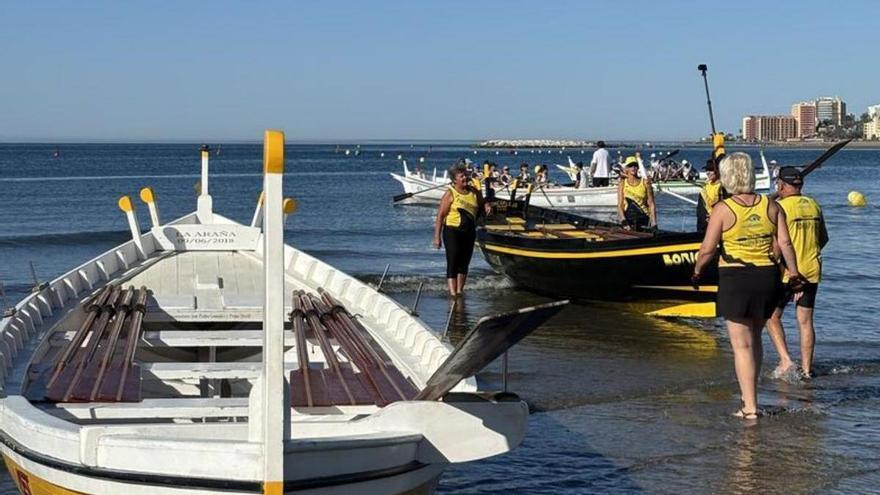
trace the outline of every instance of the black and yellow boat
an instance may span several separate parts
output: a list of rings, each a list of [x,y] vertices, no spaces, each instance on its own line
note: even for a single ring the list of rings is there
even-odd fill
[[[616,224],[569,213],[527,205],[523,202],[497,200],[494,211],[477,230],[477,241],[487,261],[494,269],[510,278],[519,286],[541,294],[583,300],[618,301],[646,314],[657,316],[714,317],[717,288],[717,270],[715,262],[710,264],[711,269],[704,273],[699,288],[693,288],[690,279],[703,234],[694,232],[657,231],[653,233],[629,231]]]

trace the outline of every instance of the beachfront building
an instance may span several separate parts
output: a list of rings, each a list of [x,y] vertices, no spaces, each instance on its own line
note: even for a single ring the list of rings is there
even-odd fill
[[[841,126],[846,115],[846,103],[839,97],[819,97],[815,102],[818,123],[829,121],[834,125]]]
[[[802,101],[792,105],[791,114],[797,120],[796,137],[802,139],[811,137],[816,134],[817,116],[817,110],[815,102],[811,101]]]
[[[864,124],[864,139],[869,140],[875,140],[880,139],[880,115],[876,115],[873,119],[869,121]]]
[[[798,123],[795,117],[787,115],[756,115],[748,116],[743,119],[743,138],[747,141],[757,141],[761,142],[774,141],[784,141],[798,137],[797,134]]]
[[[867,108],[867,112],[869,116],[872,120],[877,118],[880,117],[880,104],[869,106]]]

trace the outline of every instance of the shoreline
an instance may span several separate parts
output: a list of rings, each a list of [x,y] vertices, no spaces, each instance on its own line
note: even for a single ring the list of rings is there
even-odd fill
[[[487,140],[471,145],[477,149],[526,149],[549,148],[555,149],[576,148],[595,148],[595,142],[583,140],[559,140],[555,139],[537,140],[513,140]],[[712,144],[696,141],[651,141],[649,146],[642,142],[622,140],[618,141],[610,141],[606,141],[608,148],[623,148],[662,149],[671,147],[690,148],[709,148]],[[753,148],[757,147],[772,148],[826,149],[838,141],[806,141],[804,142],[771,142],[759,143],[729,142],[725,143],[725,148]],[[880,141],[854,141],[848,143],[847,148],[871,149],[880,150]]]

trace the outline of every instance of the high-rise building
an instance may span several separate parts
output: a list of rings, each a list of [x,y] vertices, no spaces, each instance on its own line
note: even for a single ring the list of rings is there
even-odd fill
[[[880,104],[869,106],[867,108],[867,112],[870,118],[873,119],[880,117]]]
[[[878,114],[869,121],[864,124],[864,138],[869,140],[874,139],[880,139],[880,114]]]
[[[756,123],[757,117],[753,116],[748,116],[743,118],[742,125],[742,133],[744,141],[757,141],[756,127]]]
[[[797,122],[797,132],[796,137],[803,139],[804,138],[812,137],[815,133],[817,122],[816,106],[814,102],[805,102],[807,101],[793,104],[790,112]]]
[[[797,130],[798,124],[795,117],[786,115],[759,115],[757,116],[748,116],[743,119],[743,138],[748,141],[785,141],[797,137]]]
[[[829,121],[833,124],[838,126],[842,125],[846,112],[846,104],[840,97],[820,97],[815,102],[818,123]]]

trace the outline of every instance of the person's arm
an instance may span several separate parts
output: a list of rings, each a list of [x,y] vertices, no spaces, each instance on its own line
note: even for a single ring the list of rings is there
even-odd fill
[[[824,217],[824,216],[820,211],[819,226],[819,248],[823,249],[825,245],[829,242],[829,238]]]
[[[698,280],[704,268],[714,257],[722,236],[724,218],[728,215],[729,210],[726,206],[717,208],[713,210],[710,216],[706,231],[698,253],[694,268],[693,279]]]
[[[792,245],[787,226],[785,211],[774,202],[769,205],[771,218],[776,218],[776,240],[778,247],[785,262],[787,271],[790,279],[801,278],[797,264],[796,256]]]
[[[485,201],[480,191],[475,191],[477,199],[478,206],[477,211],[477,217],[483,214],[487,215],[491,214],[491,204]]]
[[[623,189],[624,189],[625,179],[620,181],[618,185],[618,189],[617,193],[618,199],[617,203],[618,215],[620,222],[623,222],[625,219],[625,199]]]
[[[434,246],[437,250],[442,246],[441,235],[442,226],[450,210],[452,199],[451,193],[447,191],[442,198],[440,204],[435,222],[434,237]]]
[[[645,183],[647,195],[647,202],[649,210],[650,220],[650,227],[656,227],[657,223],[656,208],[655,199],[652,185],[650,179],[645,178]]]

